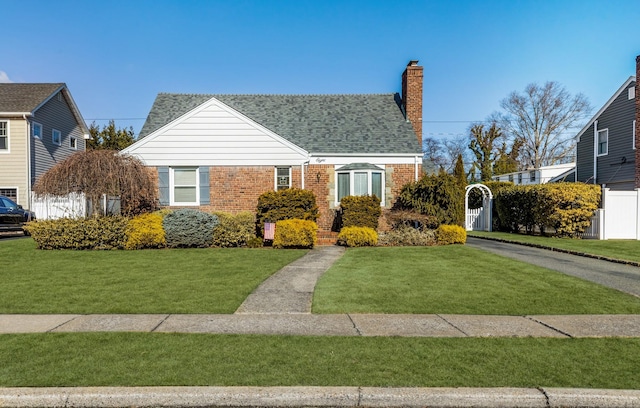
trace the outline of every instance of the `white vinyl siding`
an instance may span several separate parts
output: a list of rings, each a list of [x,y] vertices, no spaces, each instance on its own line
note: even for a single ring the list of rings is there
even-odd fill
[[[9,151],[9,126],[8,121],[0,121],[0,153],[8,153]]]
[[[608,129],[602,129],[604,130],[599,130],[597,134],[597,155],[600,156],[607,155],[608,153]]]
[[[171,205],[199,205],[199,186],[198,181],[199,179],[198,168],[172,168],[170,172],[170,181]]]

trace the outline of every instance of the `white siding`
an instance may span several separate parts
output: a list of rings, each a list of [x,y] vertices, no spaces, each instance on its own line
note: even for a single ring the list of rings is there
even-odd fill
[[[134,144],[123,152],[138,157],[149,166],[192,166],[291,165],[300,164],[308,159],[305,151],[259,125],[215,100],[211,100]]]
[[[25,120],[21,119],[9,119],[3,118],[2,121],[7,121],[9,140],[9,153],[0,155],[0,188],[18,188],[18,194],[17,203],[27,208],[29,207],[28,193],[29,189],[27,172],[28,168],[27,160],[28,156],[27,151],[27,124]]]

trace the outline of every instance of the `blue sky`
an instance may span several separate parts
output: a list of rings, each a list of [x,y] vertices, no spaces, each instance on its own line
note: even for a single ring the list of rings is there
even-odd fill
[[[170,1],[166,0],[64,1],[0,0],[2,19],[0,65],[0,82],[66,82],[86,121],[102,124],[114,118],[118,127],[132,126],[137,135],[158,92],[266,94],[339,94],[400,92],[400,76],[409,59],[418,59],[424,67],[424,137],[449,138],[466,135],[470,122],[482,120],[499,108],[499,101],[513,91],[522,91],[529,82],[559,81],[570,93],[584,93],[597,111],[635,70],[635,55],[640,55],[639,12],[638,0],[496,1],[335,1],[331,0],[255,1]]]

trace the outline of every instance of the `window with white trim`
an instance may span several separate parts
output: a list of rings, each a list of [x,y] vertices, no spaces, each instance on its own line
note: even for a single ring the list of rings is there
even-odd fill
[[[275,178],[275,190],[278,191],[286,189],[291,188],[291,167],[278,167],[274,170],[276,171]]]
[[[32,134],[34,138],[42,139],[42,125],[39,123],[33,122],[32,127]]]
[[[0,188],[0,195],[3,196],[7,197],[17,202],[18,191],[17,188]]]
[[[530,181],[531,183],[532,181],[532,183],[536,181],[536,171],[530,171],[529,175]]]
[[[508,180],[509,182],[513,182],[514,181],[514,177],[513,174],[509,174],[508,176]]]
[[[9,128],[8,121],[0,121],[0,152],[8,152],[9,150],[9,132],[8,134]]]
[[[381,199],[381,204],[384,203],[384,170],[374,165],[368,164],[357,163],[344,166],[336,170],[337,189],[336,200],[338,204],[344,196],[353,196],[374,195]]]
[[[70,140],[70,145],[69,147],[74,150],[77,150],[77,138],[72,136],[69,140]]]
[[[200,201],[199,192],[199,169],[196,167],[176,167],[170,169],[170,189],[171,193],[170,200],[170,205],[199,205]]]
[[[61,132],[55,129],[52,129],[52,142],[55,144],[60,146],[61,145],[62,135],[61,137]]]
[[[599,130],[597,133],[597,154],[598,156],[607,155],[608,153],[608,129],[603,129],[605,130]]]
[[[523,178],[523,177],[522,173],[518,173],[518,184],[522,184]]]

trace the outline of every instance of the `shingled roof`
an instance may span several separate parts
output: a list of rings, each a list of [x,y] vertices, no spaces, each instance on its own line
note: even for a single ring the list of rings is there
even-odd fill
[[[0,112],[5,113],[25,113],[32,112],[43,102],[51,96],[55,92],[64,87],[65,83],[0,83]]]
[[[394,94],[338,95],[221,95],[175,94],[161,93],[157,97],[138,138],[145,137],[188,112],[213,98],[218,100],[300,147],[312,153],[399,153],[421,154],[421,147],[411,125],[404,117],[398,103],[399,95]]]

